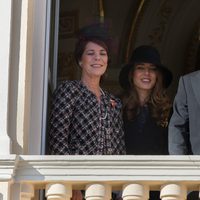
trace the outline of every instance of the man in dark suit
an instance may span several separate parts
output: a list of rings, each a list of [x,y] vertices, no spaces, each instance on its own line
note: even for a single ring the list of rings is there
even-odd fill
[[[200,70],[195,72],[194,72],[181,77],[179,81],[178,91],[175,97],[173,108],[173,113],[169,125],[169,153],[173,155],[200,155]],[[188,194],[187,200],[194,200],[199,199],[199,192],[192,192]]]
[[[200,155],[200,70],[186,75],[181,77],[179,81],[178,91],[175,97],[173,108],[173,113],[169,125],[169,153],[173,155]]]

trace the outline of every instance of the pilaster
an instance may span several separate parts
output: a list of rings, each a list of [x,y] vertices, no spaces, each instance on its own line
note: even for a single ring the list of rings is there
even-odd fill
[[[10,0],[6,0],[8,1],[0,1],[0,25],[1,23],[0,30],[0,82],[0,133],[0,146],[1,148],[0,155],[6,154],[10,154],[11,152],[11,141],[8,135],[8,116],[9,86],[9,76],[10,56],[11,30],[12,8],[12,1]]]

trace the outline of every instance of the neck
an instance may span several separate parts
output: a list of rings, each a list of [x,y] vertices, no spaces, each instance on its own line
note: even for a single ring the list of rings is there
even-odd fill
[[[81,81],[88,89],[89,90],[93,93],[94,93],[98,100],[99,101],[100,101],[101,91],[99,84],[100,80],[99,78],[97,79],[98,78],[92,79],[82,77],[81,80]]]
[[[149,101],[150,91],[139,91],[138,94],[141,107],[142,106],[147,103],[148,99]]]

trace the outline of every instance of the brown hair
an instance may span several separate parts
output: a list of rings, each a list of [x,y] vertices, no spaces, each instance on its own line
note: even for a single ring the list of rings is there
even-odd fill
[[[147,103],[149,107],[151,115],[154,119],[156,119],[158,125],[165,127],[167,126],[171,108],[171,102],[163,85],[163,78],[162,73],[161,73],[158,68],[157,73],[157,78],[156,83],[151,93]],[[133,78],[132,74],[134,70],[134,67],[130,70],[129,75],[129,80],[131,87],[131,88],[123,97],[123,106],[124,104],[123,115],[124,119],[129,120],[134,120],[140,111],[140,105],[138,93],[133,83]]]
[[[106,43],[107,42],[105,42],[102,40],[98,38],[86,38],[82,37],[84,38],[80,38],[76,44],[74,53],[75,59],[77,64],[79,65],[79,60],[80,62],[83,53],[87,44],[89,43],[87,42],[92,42],[97,44],[104,48],[106,51],[108,55],[108,59],[110,57],[109,52],[109,48]]]

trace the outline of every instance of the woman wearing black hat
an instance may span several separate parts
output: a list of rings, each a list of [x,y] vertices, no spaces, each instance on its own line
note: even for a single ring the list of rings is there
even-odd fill
[[[124,90],[124,94],[122,98],[124,107],[123,112],[126,153],[129,155],[164,155],[168,154],[168,139],[167,130],[169,115],[170,115],[171,105],[169,98],[166,93],[166,89],[172,81],[172,74],[166,67],[161,64],[159,52],[154,47],[150,46],[140,46],[135,49],[129,63],[123,67],[120,73],[119,80],[120,84]],[[159,193],[150,193],[150,199],[154,200],[159,198]]]
[[[117,155],[125,153],[124,134],[122,126],[121,111],[121,101],[117,98],[100,88],[100,81],[107,68],[109,58],[110,38],[104,24],[93,24],[95,25],[87,26],[80,30],[75,50],[75,58],[82,71],[81,80],[67,81],[61,84],[55,92],[54,95],[50,120],[50,154],[59,155]]]

